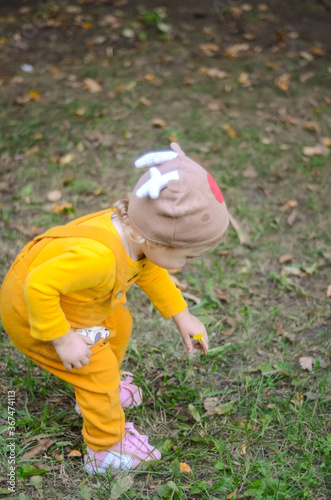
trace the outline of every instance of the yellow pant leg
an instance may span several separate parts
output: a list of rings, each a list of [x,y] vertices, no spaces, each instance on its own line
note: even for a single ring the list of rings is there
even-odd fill
[[[119,367],[121,366],[129,341],[131,335],[132,327],[132,317],[127,307],[121,304],[116,307],[111,315],[102,325],[111,330],[112,334],[108,341],[112,350],[114,353],[117,359]]]
[[[31,336],[26,305],[24,300],[23,289],[24,276],[19,276],[13,271],[7,277],[2,290],[0,306],[0,313],[4,327],[16,347],[26,356],[40,366],[60,378],[70,383],[75,389],[76,397],[84,419],[83,428],[83,434],[86,444],[96,451],[104,450],[120,441],[123,437],[125,420],[123,411],[120,405],[119,388],[120,376],[119,363],[123,358],[131,332],[132,321],[130,313],[122,306],[115,309],[113,314],[107,320],[112,326],[112,334],[116,329],[114,337],[104,344],[101,340],[93,347],[89,365],[79,370],[74,368],[70,373],[65,369],[52,344],[35,339]]]

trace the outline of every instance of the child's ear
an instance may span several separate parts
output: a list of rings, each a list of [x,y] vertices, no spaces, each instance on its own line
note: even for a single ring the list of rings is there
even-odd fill
[[[174,142],[173,141],[170,145],[171,149],[177,153],[182,155],[186,155],[185,154],[180,147],[178,143]]]

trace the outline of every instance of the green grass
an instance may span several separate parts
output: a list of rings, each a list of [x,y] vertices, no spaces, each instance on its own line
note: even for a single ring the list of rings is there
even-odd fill
[[[330,259],[329,156],[303,156],[303,147],[315,145],[330,134],[330,91],[327,56],[316,58],[306,66],[283,47],[273,53],[267,43],[262,52],[232,59],[203,56],[198,45],[212,41],[201,29],[171,34],[169,43],[157,40],[156,30],[148,32],[148,43],[125,39],[118,28],[119,41],[112,58],[104,52],[106,44],[89,49],[85,45],[95,33],[110,36],[110,30],[98,25],[108,8],[104,6],[85,7],[93,25],[90,31],[74,26],[73,62],[61,60],[67,44],[58,30],[58,46],[45,39],[45,47],[58,56],[56,63],[42,51],[42,71],[24,74],[21,85],[6,80],[0,89],[3,128],[1,132],[0,225],[1,245],[0,274],[3,278],[15,255],[37,231],[68,222],[73,217],[105,208],[136,183],[138,176],[133,167],[133,160],[145,151],[168,147],[170,137],[176,137],[189,156],[199,158],[221,185],[230,212],[249,236],[249,245],[241,245],[235,230],[231,228],[227,239],[218,250],[191,264],[176,276],[188,283],[188,292],[202,300],[199,304],[189,301],[190,310],[206,324],[215,355],[188,359],[172,320],[163,320],[137,288],[129,291],[129,303],[134,319],[134,330],[123,368],[133,372],[144,394],[143,406],[127,412],[127,418],[161,450],[164,459],[141,470],[92,478],[84,472],[82,458],[68,458],[72,450],[84,451],[80,419],[74,411],[74,394],[70,387],[29,362],[15,350],[2,330],[0,339],[1,395],[0,447],[4,469],[0,476],[0,497],[24,500],[39,498],[109,499],[178,499],[327,500],[331,486],[330,367],[330,299],[326,299]],[[16,426],[17,486],[15,495],[5,494],[8,466],[5,445],[8,441],[7,390],[16,391]],[[73,204],[74,213],[53,214],[47,199],[48,192],[55,189],[62,191],[62,200]],[[31,90],[40,90],[41,100],[21,106],[13,105],[12,99]],[[198,73],[201,66],[229,71],[227,80],[212,79]],[[256,8],[244,14],[248,32],[259,24],[261,13]],[[102,83],[102,91],[96,95],[83,88],[83,78],[95,78]],[[22,460],[22,456],[47,437],[53,443],[30,459]],[[287,93],[275,86],[275,78],[288,71],[292,75]],[[288,219],[294,208],[280,210],[289,199],[297,201],[297,216],[291,226]],[[298,359],[310,355],[316,360],[312,371],[302,370]],[[208,398],[217,398],[219,413],[205,416]],[[309,42],[302,39],[291,42],[294,51],[311,51]],[[242,72],[249,72],[253,85],[244,89],[237,80]],[[208,102],[222,98],[227,108],[211,112]],[[305,121],[316,121],[322,133],[311,133],[304,128]],[[138,12],[125,12],[125,27],[140,18]],[[62,165],[59,159],[69,152],[75,155],[70,163]],[[231,139],[222,127],[228,123],[237,134]],[[152,127],[154,118],[162,118],[166,124],[163,128]],[[152,72],[161,83],[149,83],[144,76]],[[315,76],[301,83],[300,75],[311,70]],[[179,472],[182,461],[191,467],[191,474]],[[137,83],[122,93],[115,89],[130,82]],[[247,166],[253,166],[258,176],[247,178]],[[296,126],[283,122],[286,115],[298,120]],[[281,265],[280,256],[291,253],[292,260]],[[12,59],[10,48],[3,44],[4,58]],[[55,65],[64,76],[56,80],[52,69]],[[218,298],[216,290],[226,293],[227,302]],[[228,46],[239,41],[230,32]],[[275,70],[266,67],[271,60],[279,65]],[[33,43],[37,54],[41,43],[37,37]],[[75,75],[79,86],[73,86],[69,75]],[[218,34],[220,26],[211,21],[211,28]],[[194,80],[191,85],[184,84],[186,74]],[[230,8],[221,14],[232,20]],[[148,98],[152,104],[145,106],[139,99]],[[18,29],[18,19],[10,21]],[[36,144],[40,149],[29,154]]]

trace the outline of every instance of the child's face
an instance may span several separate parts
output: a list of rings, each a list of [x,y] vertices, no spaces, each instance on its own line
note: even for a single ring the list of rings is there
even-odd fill
[[[151,247],[145,244],[143,250],[146,257],[153,263],[163,268],[168,270],[181,268],[185,265],[187,261],[201,256],[205,253],[213,249],[216,245],[210,246],[205,245],[197,247],[191,248],[172,248],[159,246]]]

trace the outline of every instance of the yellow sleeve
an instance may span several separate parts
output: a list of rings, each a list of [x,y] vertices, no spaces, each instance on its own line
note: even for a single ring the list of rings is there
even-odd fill
[[[96,297],[102,296],[113,288],[115,281],[116,262],[113,254],[108,248],[100,244],[88,246],[77,243],[66,252],[49,260],[38,266],[29,273],[25,283],[24,293],[28,311],[31,330],[31,336],[46,341],[52,340],[61,336],[68,332],[70,326],[60,306],[60,296],[86,289],[95,290]]]
[[[182,296],[180,291],[173,282],[166,270],[155,265],[148,261],[136,282],[152,301],[155,306],[165,318],[171,317],[183,311],[188,306]]]

